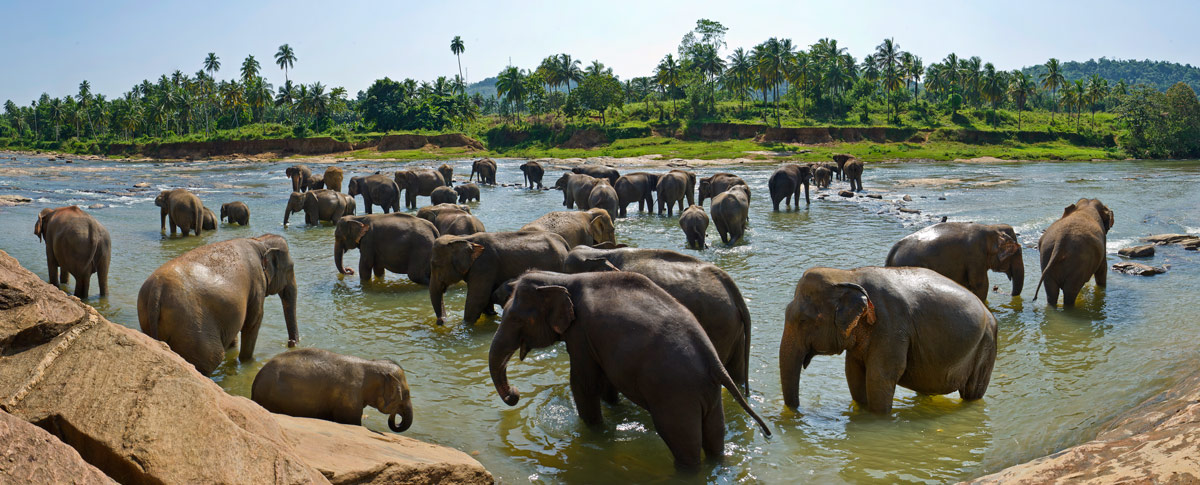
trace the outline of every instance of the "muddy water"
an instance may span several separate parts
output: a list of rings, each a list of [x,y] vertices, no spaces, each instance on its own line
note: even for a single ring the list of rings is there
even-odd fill
[[[843,199],[832,192],[803,211],[772,213],[767,198],[768,167],[728,167],[751,183],[754,195],[747,244],[688,252],[675,218],[638,214],[617,223],[619,240],[632,246],[675,249],[714,262],[734,276],[748,300],[754,323],[751,403],[771,424],[776,436],[766,440],[728,396],[725,464],[706,468],[697,478],[674,476],[669,452],[653,431],[648,414],[630,403],[604,409],[606,424],[600,429],[585,428],[575,415],[568,386],[568,359],[562,347],[540,350],[509,368],[511,381],[522,390],[522,401],[511,409],[497,398],[487,373],[486,354],[497,320],[435,326],[426,289],[395,275],[363,288],[356,277],[340,278],[332,263],[332,227],[281,226],[289,184],[283,173],[286,164],[217,162],[169,163],[78,162],[66,165],[36,158],[0,159],[0,192],[32,196],[34,204],[0,209],[0,247],[45,278],[44,250],[31,233],[37,210],[69,204],[106,206],[90,211],[109,228],[114,240],[109,297],[88,300],[111,320],[137,329],[136,293],[147,275],[164,262],[201,244],[271,232],[285,235],[291,246],[299,283],[301,344],[369,358],[393,358],[407,368],[417,415],[408,435],[471,452],[504,482],[668,482],[672,481],[789,482],[953,481],[992,471],[1089,439],[1108,418],[1159,391],[1196,366],[1198,253],[1161,247],[1154,264],[1171,263],[1171,272],[1151,279],[1113,274],[1105,291],[1086,285],[1077,310],[1050,309],[1031,299],[1038,273],[1034,246],[1041,232],[1080,196],[1100,197],[1117,215],[1109,240],[1110,264],[1118,248],[1150,233],[1200,231],[1200,162],[1146,162],[986,164],[872,164],[865,175],[867,190],[884,194],[884,200]],[[986,398],[966,405],[955,396],[926,397],[899,391],[893,414],[882,417],[867,414],[853,406],[843,378],[843,357],[817,357],[801,378],[801,407],[786,410],[780,392],[777,357],[783,310],[802,271],[813,266],[853,267],[881,263],[893,242],[942,215],[951,220],[1010,223],[1022,234],[1028,278],[1022,297],[1008,297],[1009,283],[995,274],[990,304],[1000,321],[999,357]],[[189,187],[216,211],[224,201],[243,200],[252,208],[251,227],[227,226],[201,237],[168,237],[160,233],[153,195],[169,187]],[[474,210],[491,231],[512,230],[546,212],[560,209],[561,193],[487,187]],[[265,360],[286,349],[279,299],[269,298],[255,362],[239,365],[233,352],[213,379],[232,394],[247,395],[254,375]],[[519,183],[518,160],[501,160],[498,182]],[[351,163],[343,165],[349,175],[396,169],[399,165]],[[460,317],[465,287],[458,285],[448,293],[447,308]],[[906,193],[922,215],[898,214],[892,201]],[[366,426],[385,431],[385,417],[369,408]],[[469,161],[453,162],[460,177],[469,170]],[[151,184],[144,192],[131,188],[137,181]],[[351,252],[346,263],[355,268],[357,252]]]

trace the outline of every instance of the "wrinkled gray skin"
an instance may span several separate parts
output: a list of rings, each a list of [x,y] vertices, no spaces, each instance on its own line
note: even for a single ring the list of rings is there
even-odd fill
[[[398,188],[404,192],[406,207],[412,209],[417,208],[417,196],[431,196],[438,188],[447,186],[441,173],[432,169],[424,168],[415,168],[411,170],[403,170],[395,172],[394,180]]]
[[[894,267],[905,266],[924,267],[935,271],[966,287],[986,303],[989,286],[987,270],[1005,273],[1013,285],[1012,295],[1017,296],[1022,292],[1024,277],[1024,265],[1019,242],[1013,228],[1006,224],[991,225],[960,222],[945,222],[924,228],[898,241],[891,249],[884,266]]]
[[[447,186],[453,186],[453,167],[448,164],[443,164],[438,167],[437,171],[441,174],[444,181]]]
[[[614,188],[610,185],[606,179],[600,179],[590,192],[588,199],[588,207],[595,209],[603,209],[609,214],[610,218],[615,219],[618,213],[618,195]]]
[[[266,234],[255,238],[238,238],[198,247],[166,263],[153,272],[140,289],[137,304],[139,325],[144,333],[162,341],[204,375],[210,374],[224,360],[225,350],[235,347],[240,332],[241,342],[239,358],[243,363],[252,360],[263,313],[263,303],[267,295],[280,295],[288,336],[288,347],[295,346],[299,339],[295,315],[297,294],[293,265],[286,240],[276,235]]]
[[[586,211],[556,211],[550,212],[521,227],[519,231],[544,231],[554,233],[562,237],[568,244],[569,249],[578,245],[591,245],[609,242],[615,244],[615,227],[607,211],[599,208],[594,208]]]
[[[813,184],[819,188],[827,188],[831,184],[833,172],[829,168],[828,166],[822,165],[813,170]]]
[[[695,317],[709,338],[734,382],[741,386],[745,392],[749,392],[748,382],[751,318],[743,296],[733,279],[724,271],[711,263],[670,250],[633,248],[601,249],[578,245],[569,253],[564,267],[566,273],[595,272],[617,270],[634,272],[646,276],[687,308]]]
[[[686,173],[673,171],[660,176],[656,188],[658,195],[658,214],[662,214],[665,209],[669,215],[673,215],[674,206],[678,203],[681,213],[684,209],[684,202],[687,197],[688,188],[688,179]]]
[[[471,214],[468,206],[451,204],[441,204],[421,208],[416,215],[433,223],[438,230],[440,235],[468,235],[480,232],[486,232],[484,225],[480,220]]]
[[[331,166],[324,171],[323,179],[325,187],[336,192],[341,192],[344,172],[341,168]]]
[[[620,173],[615,169],[606,166],[590,164],[574,167],[571,171],[576,174],[585,174],[597,178],[607,179],[610,184],[615,184],[620,175]]]
[[[480,183],[492,185],[496,184],[495,179],[497,168],[496,162],[488,158],[473,161],[472,171],[469,177],[468,181],[472,181],[477,173],[479,175]]]
[[[745,181],[739,177],[735,175],[727,173],[718,173],[711,176],[700,179],[698,192],[699,198],[697,204],[703,207],[704,200],[715,197],[715,196],[724,192],[734,185],[740,185],[747,186],[747,196],[749,196],[749,188]]]
[[[639,211],[654,210],[654,192],[657,186],[659,175],[645,172],[636,172],[622,175],[613,186],[618,195],[619,217],[627,217],[627,207],[630,203],[637,202]]]
[[[786,308],[784,329],[779,352],[780,373],[785,404],[793,409],[799,407],[799,380],[801,372],[815,355],[836,355],[846,351],[845,372],[851,395],[859,405],[874,413],[890,413],[896,385],[924,394],[938,395],[957,392],[963,400],[976,400],[983,397],[988,386],[996,356],[997,322],[983,302],[964,287],[930,269],[909,267],[897,268],[864,267],[850,270],[817,267],[807,270],[797,284],[793,299]]]
[[[285,173],[289,178],[291,180],[293,192],[302,192],[307,191],[309,187],[307,184],[312,174],[310,169],[304,165],[295,165],[285,169]]]
[[[464,187],[453,188],[446,186],[442,186],[437,188],[430,194],[431,204],[435,205],[440,204],[453,204],[459,199],[459,195],[456,189],[460,189]]]
[[[217,228],[218,220],[216,214],[208,208],[204,206],[203,211],[203,224],[202,226],[205,231],[215,231]]]
[[[203,229],[203,205],[198,197],[187,190],[181,188],[161,192],[155,199],[155,205],[160,207],[160,220],[161,230],[166,230],[168,216],[170,221],[170,234],[175,236],[177,226],[185,236],[190,231],[194,231],[195,235],[199,236]]]
[[[67,206],[54,209],[47,208],[40,211],[33,234],[45,243],[49,283],[56,286],[68,284],[68,275],[76,280],[74,295],[81,299],[87,299],[90,286],[90,278],[93,273],[97,275],[100,296],[107,296],[107,280],[111,254],[111,238],[105,227],[89,214],[76,206]]]
[[[1063,307],[1073,307],[1079,292],[1087,281],[1094,276],[1097,287],[1106,287],[1107,266],[1106,253],[1107,234],[1115,222],[1114,213],[1097,199],[1081,199],[1074,204],[1066,207],[1061,218],[1049,226],[1038,241],[1042,274],[1038,284],[1039,290],[1044,282],[1048,305],[1056,307],[1060,288],[1064,295]],[[1038,294],[1035,289],[1035,301]]]
[[[230,224],[235,223],[244,226],[249,224],[249,208],[244,202],[238,201],[222,204],[219,218],[223,221],[227,220]]]
[[[601,401],[607,393],[618,391],[651,414],[656,431],[672,452],[677,469],[694,470],[701,464],[702,451],[713,462],[723,457],[725,428],[720,388],[724,387],[758,424],[766,436],[771,434],[762,419],[752,410],[721,363],[715,349],[697,321],[685,307],[643,275],[626,271],[567,275],[538,271],[524,274],[515,284],[489,351],[489,372],[500,398],[510,406],[518,404],[520,394],[508,381],[507,364],[516,352],[523,359],[531,349],[544,348],[562,340],[570,357],[570,386],[577,413],[587,426],[602,425]]]
[[[864,165],[862,161],[856,158],[852,158],[846,162],[843,168],[845,179],[850,182],[851,191],[863,191],[862,178],[864,169]]]
[[[776,170],[769,178],[768,185],[774,211],[779,211],[779,202],[785,202],[789,210],[792,208],[794,199],[795,208],[799,210],[799,198],[801,185],[803,188],[806,206],[810,204],[809,192],[812,170],[808,165],[786,164]]]
[[[328,189],[316,189],[304,193],[292,192],[285,208],[284,225],[288,224],[291,213],[305,211],[305,223],[309,225],[319,225],[320,221],[328,221],[336,224],[341,217],[354,215],[356,211],[356,203],[352,196]]]
[[[425,285],[430,283],[430,261],[433,244],[440,234],[433,223],[409,214],[401,213],[392,213],[343,217],[337,224],[334,233],[334,262],[339,273],[353,275],[355,270],[343,266],[343,255],[350,250],[358,249],[360,253],[358,273],[361,283],[367,284],[373,276],[383,278],[385,270],[405,275],[415,283]]]
[[[395,432],[404,432],[413,423],[413,408],[405,371],[392,360],[367,360],[313,348],[305,348],[285,352],[269,360],[255,376],[252,387],[251,399],[272,413],[325,420],[352,425],[361,425],[364,406],[371,406],[388,416],[388,427]],[[394,422],[398,413],[401,417],[401,423]]]
[[[480,188],[475,183],[467,183],[454,188],[454,190],[458,197],[457,202],[461,204],[471,201],[480,202]]]
[[[706,234],[710,221],[708,216],[702,208],[696,205],[691,205],[680,214],[679,225],[685,234],[687,241],[687,247],[695,249],[703,249],[707,247],[706,242]]]
[[[504,282],[517,277],[529,269],[560,271],[569,249],[562,237],[552,233],[541,231],[517,232],[479,233],[467,236],[442,236],[435,242],[431,264],[430,298],[439,325],[444,325],[445,315],[443,296],[449,286],[460,281],[466,281],[468,287],[464,313],[464,324],[473,325],[482,314],[496,315],[492,298],[493,294]]]
[[[309,190],[320,189],[324,188],[324,180],[323,175],[319,174],[311,174],[308,178],[304,186]]]
[[[845,180],[844,167],[847,162],[855,157],[845,154],[835,154],[833,157],[834,163],[836,168],[832,169],[837,176],[838,180]]]
[[[723,243],[732,246],[742,239],[748,224],[749,190],[745,185],[736,185],[713,198],[711,213],[712,221],[721,237]]]
[[[519,166],[523,173],[524,184],[530,188],[534,188],[535,183],[538,189],[543,189],[543,183],[544,169],[541,164],[535,161],[528,161]]]
[[[385,213],[400,210],[400,196],[401,188],[393,179],[381,174],[375,174],[368,176],[357,176],[350,179],[347,192],[351,198],[361,194],[364,200],[365,212],[369,214],[373,213],[372,206],[379,205]]]
[[[599,179],[584,174],[564,173],[556,182],[554,187],[563,191],[564,200],[563,205],[569,209],[575,208],[577,204],[581,210],[588,210],[587,201],[591,191]]]

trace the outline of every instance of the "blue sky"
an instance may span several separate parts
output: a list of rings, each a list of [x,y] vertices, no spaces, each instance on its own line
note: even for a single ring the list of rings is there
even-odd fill
[[[56,96],[75,93],[80,80],[89,79],[95,92],[115,97],[140,81],[179,69],[188,74],[198,71],[207,52],[216,52],[223,64],[218,78],[233,78],[243,58],[252,53],[259,60],[269,81],[278,86],[284,80],[272,57],[279,44],[290,43],[298,57],[291,79],[346,87],[352,95],[380,77],[428,79],[458,71],[448,41],[460,34],[467,45],[462,61],[471,82],[492,76],[510,62],[524,68],[535,67],[545,55],[566,52],[586,63],[598,58],[622,78],[646,75],[663,55],[674,51],[681,37],[701,18],[717,19],[729,28],[729,47],[751,46],[771,36],[791,38],[796,45],[806,47],[822,37],[833,37],[859,59],[886,37],[894,37],[899,46],[922,57],[927,65],[954,50],[961,58],[977,55],[1005,70],[1058,58],[1064,61],[1103,57],[1165,60],[1199,65],[1200,57],[1193,30],[1200,15],[1200,2],[1034,1],[975,2],[971,1],[843,1],[738,2],[722,1],[516,1],[393,2],[227,1],[110,1],[0,0],[0,98],[26,104],[44,91]]]

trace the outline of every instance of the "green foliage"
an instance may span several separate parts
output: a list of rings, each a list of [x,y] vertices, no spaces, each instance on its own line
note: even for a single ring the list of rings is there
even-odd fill
[[[1194,90],[1200,90],[1200,68],[1185,64],[1162,61],[1140,60],[1115,60],[1102,57],[1098,60],[1092,59],[1082,62],[1071,61],[1060,63],[1059,70],[1065,80],[1085,79],[1093,75],[1097,75],[1113,84],[1123,82],[1128,85],[1145,84],[1163,92],[1175,83],[1182,82]],[[1021,71],[1037,79],[1047,71],[1047,65],[1025,67]]]
[[[1194,91],[1184,83],[1180,82],[1171,87],[1166,93],[1161,93],[1146,86],[1135,87],[1122,101],[1117,110],[1121,121],[1127,128],[1120,141],[1123,148],[1136,157],[1155,158],[1180,158],[1200,156],[1200,104]]]
[[[598,111],[601,118],[601,124],[605,125],[605,113],[610,108],[619,108],[623,105],[624,93],[621,84],[615,77],[605,74],[599,75],[588,75],[570,96],[575,97],[577,95],[581,108]]]

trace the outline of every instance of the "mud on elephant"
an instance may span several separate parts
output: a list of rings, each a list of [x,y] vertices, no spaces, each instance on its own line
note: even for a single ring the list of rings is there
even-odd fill
[[[74,295],[81,299],[87,299],[92,273],[97,275],[100,296],[107,296],[107,280],[111,254],[111,238],[107,229],[92,216],[76,206],[67,206],[54,209],[46,208],[40,212],[34,227],[34,235],[45,244],[49,283],[55,286],[68,283],[68,277],[74,277],[76,283]]]

